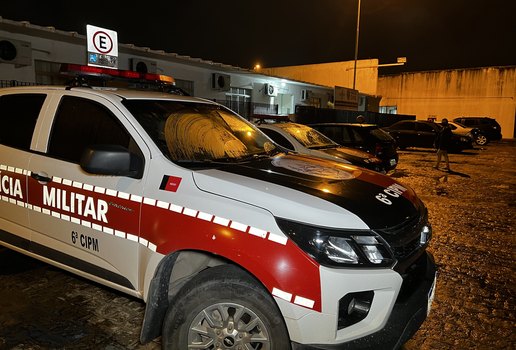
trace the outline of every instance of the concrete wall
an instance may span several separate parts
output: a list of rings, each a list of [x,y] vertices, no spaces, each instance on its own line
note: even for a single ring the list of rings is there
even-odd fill
[[[398,114],[415,114],[419,120],[434,116],[439,120],[443,118],[452,119],[459,116],[488,116],[496,119],[502,127],[503,138],[514,138],[516,113],[516,66],[509,67],[495,67],[421,72],[379,77],[378,84],[378,95],[382,95],[381,106],[397,106]]]
[[[282,67],[262,68],[260,71],[273,76],[279,76],[326,86],[337,86],[353,88],[354,61],[339,62],[316,64],[294,66]],[[363,93],[376,96],[378,76],[378,59],[357,60],[355,88]]]

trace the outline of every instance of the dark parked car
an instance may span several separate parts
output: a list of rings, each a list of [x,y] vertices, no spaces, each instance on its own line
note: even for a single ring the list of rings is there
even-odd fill
[[[485,117],[463,117],[454,118],[453,121],[461,124],[467,127],[475,128],[479,129],[481,134],[485,136],[486,139],[486,143],[490,141],[497,141],[502,139],[501,127],[497,121],[493,118]]]
[[[277,123],[263,123],[258,125],[259,129],[263,132],[278,144],[292,151],[327,159],[349,163],[355,165],[382,173],[387,173],[382,161],[374,155],[358,149],[341,146],[318,131],[306,125],[290,122],[279,122]]]
[[[382,129],[387,132],[395,139],[400,149],[404,149],[409,147],[426,148],[435,148],[435,141],[438,133],[442,127],[441,125],[430,121],[416,120],[402,120]],[[449,152],[460,152],[465,149],[469,149],[473,148],[473,139],[469,136],[453,133],[452,142]]]
[[[381,129],[378,125],[372,124],[342,123],[316,123],[308,125],[317,130],[342,146],[359,149],[367,152],[381,159],[386,170],[389,171],[394,170],[397,166],[399,157],[397,151],[397,146],[395,140],[387,133]]]

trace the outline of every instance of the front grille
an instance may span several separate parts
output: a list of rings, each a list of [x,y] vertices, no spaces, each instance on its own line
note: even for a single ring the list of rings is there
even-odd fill
[[[416,251],[421,247],[419,234],[418,237],[414,239],[410,242],[409,243],[402,246],[395,247],[391,247],[392,250],[396,259],[401,260],[409,256]]]
[[[421,233],[424,226],[428,224],[428,217],[426,208],[424,208],[416,215],[406,220],[401,224],[387,228],[374,230],[383,237],[388,243],[395,257],[398,261],[403,260],[417,252],[422,247],[421,240]]]
[[[404,235],[408,232],[412,231],[417,230],[418,227],[422,227],[427,221],[427,214],[426,210],[419,212],[415,215],[401,223],[397,225],[388,228],[384,228],[375,231],[385,234],[389,236],[397,236]]]

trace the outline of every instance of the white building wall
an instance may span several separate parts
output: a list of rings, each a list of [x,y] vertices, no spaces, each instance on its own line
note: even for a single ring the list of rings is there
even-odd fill
[[[127,44],[119,43],[118,69],[129,70],[131,59],[135,58],[155,61],[157,65],[157,73],[172,76],[173,78],[194,82],[194,92],[195,96],[211,99],[226,100],[228,92],[212,89],[212,73],[230,74],[231,78],[231,87],[252,89],[251,102],[255,103],[278,104],[282,101],[286,101],[290,106],[284,110],[291,110],[297,104],[306,104],[301,99],[302,89],[310,89],[320,100],[321,105],[325,106],[332,97],[333,88],[320,85],[270,76],[249,70],[213,62],[165,52],[161,50],[152,50]],[[24,22],[11,21],[0,17],[0,39],[27,41],[31,44],[32,65],[20,67],[10,63],[0,63],[0,80],[16,80],[22,82],[36,82],[35,61],[43,61],[61,63],[87,64],[86,36],[71,32],[65,32],[52,28],[42,27]],[[273,84],[279,96],[267,96],[264,92],[264,84]]]

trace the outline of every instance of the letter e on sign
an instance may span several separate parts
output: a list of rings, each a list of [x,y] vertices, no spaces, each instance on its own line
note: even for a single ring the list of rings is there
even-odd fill
[[[111,30],[93,26],[91,25],[87,25],[87,51],[103,55],[115,56],[116,58],[118,55],[118,49],[117,32]]]

